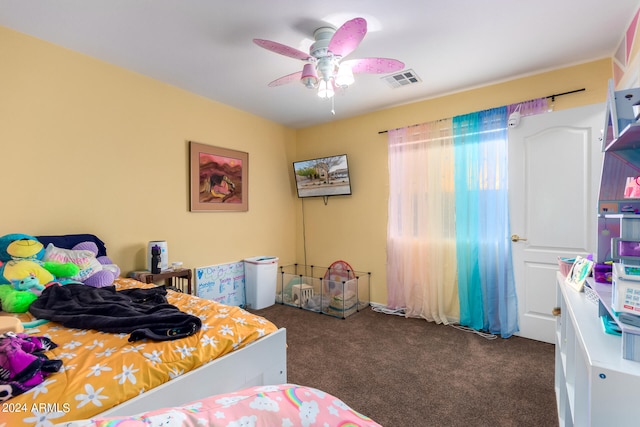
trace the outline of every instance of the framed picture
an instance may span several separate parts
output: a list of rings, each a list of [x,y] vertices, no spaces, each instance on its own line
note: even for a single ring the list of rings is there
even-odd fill
[[[594,264],[594,262],[580,256],[577,256],[565,280],[566,283],[575,290],[579,292],[582,291],[587,278],[591,272]]]
[[[248,153],[224,148],[216,147],[190,141],[190,211],[248,211]]]

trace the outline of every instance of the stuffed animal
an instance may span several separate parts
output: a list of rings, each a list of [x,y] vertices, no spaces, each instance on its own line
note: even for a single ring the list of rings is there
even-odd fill
[[[12,283],[15,289],[25,291],[33,289],[40,291],[44,289],[43,285],[39,283],[37,277],[33,276],[29,276],[19,280],[13,280]]]
[[[69,279],[80,282],[93,287],[102,287],[111,285],[115,279],[120,274],[120,270],[107,256],[97,257],[98,249],[96,244],[92,242],[82,242],[70,249],[59,248],[50,243],[47,247],[44,254],[44,262],[66,263],[70,262],[78,266],[80,271]]]
[[[32,276],[36,277],[41,285],[45,285],[54,279],[53,275],[42,266],[38,261],[38,256],[42,249],[42,244],[34,238],[23,238],[12,241],[5,246],[4,251],[10,258],[5,264],[2,269],[2,276],[0,283],[5,284],[10,284],[15,280],[20,280]]]
[[[28,235],[20,233],[14,233],[8,234],[0,237],[0,262],[10,261],[13,258],[7,252],[7,247],[13,242],[17,240],[27,239],[32,240],[38,240],[33,236]]]
[[[79,269],[73,264],[50,263],[46,264],[42,263],[41,259],[44,254],[44,250],[43,246],[35,237],[22,234],[13,234],[4,236],[0,240],[0,257],[6,262],[0,268],[0,284],[11,284],[16,280],[21,280],[33,276],[37,278],[39,284],[43,286],[53,281],[55,277],[53,271],[57,275],[74,275]]]
[[[90,251],[95,255],[97,260],[103,268],[90,277],[83,282],[90,286],[99,287],[111,285],[116,278],[120,276],[120,268],[112,262],[110,258],[106,256],[97,256],[98,250],[96,243],[89,241],[79,243],[72,248],[75,250],[85,250]]]
[[[29,307],[38,297],[35,293],[28,291],[18,290],[13,287],[13,285],[0,285],[0,299],[2,311],[9,313],[26,313]]]
[[[76,265],[72,263],[61,263],[51,262],[47,261],[42,263],[43,267],[57,278],[65,278],[72,277],[80,273],[80,268]]]
[[[6,285],[0,285],[0,304],[2,311],[10,313],[22,313],[26,312],[31,304],[40,294],[44,288],[35,276],[29,276],[19,280],[13,280],[12,286]],[[13,287],[13,291],[9,288]]]
[[[89,241],[79,243],[71,249],[59,248],[50,243],[46,249],[35,237],[25,234],[14,233],[0,237],[0,284],[11,284],[15,281],[34,276],[38,279],[39,284],[45,286],[58,278],[61,284],[73,282],[80,283],[95,287],[101,287],[111,285],[120,274],[120,269],[106,256],[97,257],[99,247],[93,242]]]

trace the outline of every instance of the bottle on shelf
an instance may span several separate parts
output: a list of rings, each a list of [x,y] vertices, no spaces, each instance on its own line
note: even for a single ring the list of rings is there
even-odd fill
[[[153,274],[157,274],[161,272],[160,264],[161,262],[161,250],[159,246],[153,246],[152,248],[152,252],[151,273]]]

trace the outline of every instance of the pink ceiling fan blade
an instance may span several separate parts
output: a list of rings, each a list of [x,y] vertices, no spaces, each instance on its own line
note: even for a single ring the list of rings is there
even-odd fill
[[[341,62],[341,64],[351,67],[353,73],[366,73],[383,74],[402,70],[405,65],[403,62],[393,59],[387,58],[364,58],[362,59],[357,59]]]
[[[367,32],[367,23],[365,19],[361,18],[355,18],[343,24],[335,33],[332,37],[327,48],[335,55],[344,57],[356,49],[366,34]]]
[[[276,53],[293,58],[302,60],[306,60],[310,59],[310,55],[297,49],[278,43],[273,41],[260,39],[253,39],[254,43],[261,47]]]
[[[269,87],[274,87],[279,86],[300,80],[302,75],[302,71],[299,71],[279,78],[273,81],[268,84]]]

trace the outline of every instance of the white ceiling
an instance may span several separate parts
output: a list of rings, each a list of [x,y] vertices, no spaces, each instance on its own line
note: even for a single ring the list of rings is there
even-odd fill
[[[449,0],[431,1],[409,0],[380,1],[366,0],[235,0],[0,0],[0,25],[31,35],[156,79],[293,128],[300,128],[510,79],[524,75],[612,56],[639,5],[640,0],[548,0],[526,1],[502,0]],[[314,29],[328,24],[337,27],[357,16],[368,21],[368,32],[361,45],[346,58],[389,57],[402,61],[422,79],[421,83],[392,89],[380,75],[358,74],[354,85],[335,96],[335,115],[331,115],[331,101],[322,100],[298,82],[276,87],[266,87],[271,80],[303,69],[303,62],[262,49],[252,42],[253,37],[272,40],[306,52],[311,44]]]

